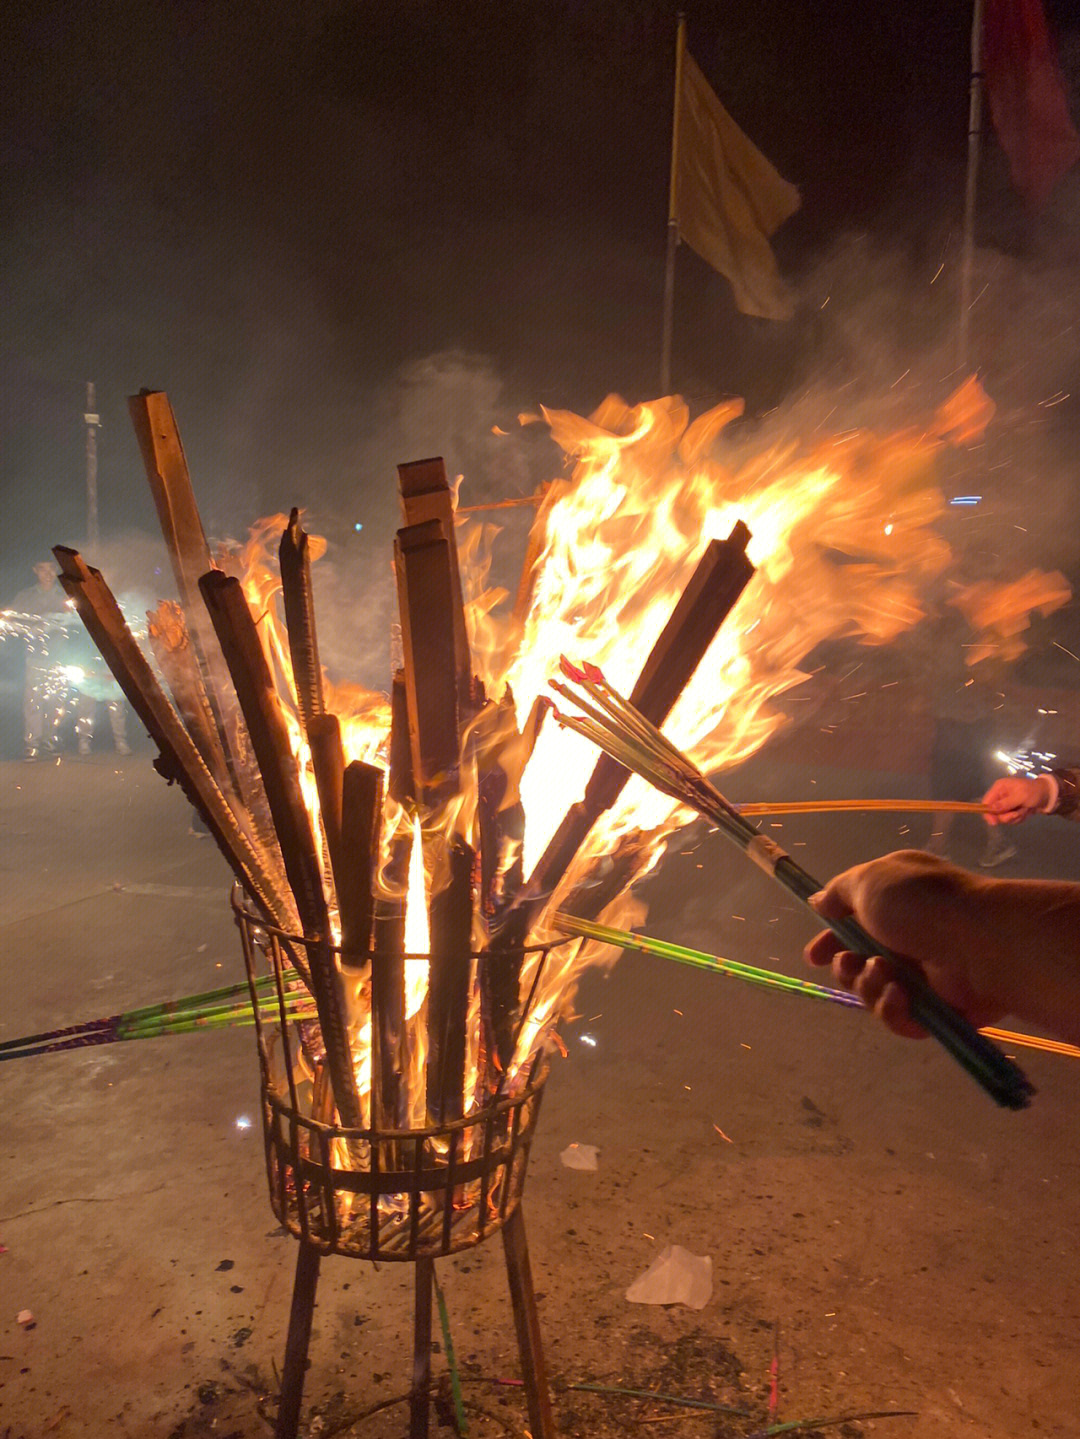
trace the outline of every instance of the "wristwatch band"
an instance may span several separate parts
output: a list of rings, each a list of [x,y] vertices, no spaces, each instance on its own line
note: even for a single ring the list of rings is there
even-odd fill
[[[1058,786],[1058,797],[1052,813],[1065,817],[1072,817],[1080,807],[1080,771],[1061,769],[1052,771]]]

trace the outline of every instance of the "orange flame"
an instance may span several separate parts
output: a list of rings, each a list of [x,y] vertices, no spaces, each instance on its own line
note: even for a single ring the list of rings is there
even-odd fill
[[[691,423],[687,406],[676,396],[632,407],[610,396],[590,419],[559,411],[544,412],[554,437],[575,463],[571,477],[548,486],[530,538],[526,572],[513,614],[506,614],[504,593],[486,588],[493,527],[472,523],[458,530],[474,666],[492,697],[510,687],[521,727],[563,653],[600,665],[614,687],[628,693],[709,539],[726,537],[738,519],[751,531],[749,555],[757,571],[665,724],[665,732],[707,772],[747,759],[785,721],[771,701],[807,678],[801,663],[826,638],[848,636],[870,645],[886,644],[923,619],[925,585],[948,566],[951,549],[934,527],[946,506],[934,470],[944,446],[972,444],[992,416],[993,404],[971,378],[943,405],[928,425],[885,436],[858,429],[806,446],[792,444],[756,452],[734,444],[722,462],[713,447],[743,406],[727,401]],[[569,730],[544,726],[521,774],[511,773],[506,804],[521,799],[525,811],[524,874],[528,874],[568,808],[580,798],[597,758],[595,748]],[[647,831],[642,864],[655,865],[670,834],[690,816],[635,778],[595,827],[561,893],[625,834]],[[959,603],[972,625],[1015,649],[1032,608],[1052,609],[1069,594],[1062,577],[1032,574],[1009,590],[974,587]],[[279,536],[287,520],[278,515],[259,526],[245,559],[245,587],[285,695],[301,763],[306,763],[292,692],[288,650],[272,599],[277,581],[266,559],[267,539]],[[355,686],[327,686],[327,703],[341,717],[349,755],[384,764],[389,702]],[[549,964],[518,1059],[523,1058],[566,998],[575,972],[596,950],[582,949],[572,961]],[[415,820],[406,950],[426,953],[424,879],[419,823]],[[456,827],[475,844],[472,797],[441,816],[425,816],[425,830]],[[421,1040],[427,964],[409,978],[410,1030]],[[403,818],[388,799],[386,834]],[[422,1090],[422,1058],[411,1092]],[[313,782],[304,789],[315,814]]]

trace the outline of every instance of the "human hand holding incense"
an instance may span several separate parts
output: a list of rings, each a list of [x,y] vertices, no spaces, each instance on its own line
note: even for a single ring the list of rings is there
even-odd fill
[[[807,902],[828,923],[853,917],[878,943],[916,966],[936,993],[977,1026],[990,1025],[1009,1013],[1044,1028],[1068,1042],[1080,1042],[1080,884],[1058,881],[994,879],[978,875],[919,851],[899,851],[842,872]],[[832,930],[825,930],[806,945],[805,957],[812,966],[830,966],[838,984],[854,992],[894,1033],[920,1039],[927,1032],[912,1019],[907,996],[887,959],[851,953]]]
[[[986,807],[985,818],[988,825],[1019,823],[1032,814],[1050,812],[1057,796],[1057,785],[1046,774],[1031,778],[1019,776],[1004,777],[996,780],[984,796],[983,803]]]
[[[578,714],[555,712],[558,722],[592,740],[614,760],[706,818],[774,880],[805,904],[822,886],[771,838],[760,833],[648,719],[608,684],[596,666],[577,667],[563,658],[560,671],[570,684],[551,680],[554,691],[577,707]],[[920,967],[871,937],[850,913],[836,918],[824,916],[845,950],[872,957],[878,945],[891,962],[893,979],[905,989],[910,1013],[1000,1105],[1017,1109],[1027,1106],[1034,1089],[1024,1072],[935,991]]]

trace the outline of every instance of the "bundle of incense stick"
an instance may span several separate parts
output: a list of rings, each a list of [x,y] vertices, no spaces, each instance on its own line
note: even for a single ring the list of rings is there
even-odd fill
[[[622,931],[588,921],[559,910],[552,918],[552,927],[564,934],[656,956],[715,974],[724,975],[767,989],[789,993],[861,1010],[865,1007],[854,994],[810,981],[713,955],[648,936]],[[1080,1059],[1080,1047],[1044,1037],[988,1026],[980,1029],[981,1034],[997,1042]]]
[[[735,804],[733,808],[743,816],[843,812],[952,813],[971,813],[984,814],[989,812],[988,806],[975,802],[898,799],[840,799],[778,802],[751,802]]]
[[[61,1028],[0,1042],[0,1062],[104,1044],[252,1024],[256,1019],[247,982],[138,1008]],[[271,1020],[280,1016],[279,1001],[274,976],[266,975],[254,981],[260,1016]],[[308,1020],[315,1017],[315,1005],[304,989],[297,987],[285,994],[285,1013],[290,1020]]]
[[[557,716],[560,722],[586,737],[623,766],[708,819],[764,871],[804,903],[823,887],[773,840],[763,835],[717,791],[698,769],[623,697],[610,687],[596,667],[577,668],[563,658],[561,672],[574,688],[553,680],[554,690],[577,707],[580,714]],[[849,951],[869,956],[880,955],[888,960],[907,995],[912,1016],[1002,1107],[1024,1108],[1035,1089],[1019,1067],[938,996],[915,965],[883,948],[851,918],[825,922],[811,909],[818,921],[827,923]]]

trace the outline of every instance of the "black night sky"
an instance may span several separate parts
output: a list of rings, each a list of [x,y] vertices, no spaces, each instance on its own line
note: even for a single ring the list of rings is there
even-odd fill
[[[154,527],[124,399],[143,385],[169,390],[209,531],[238,534],[255,516],[296,503],[312,507],[312,526],[357,546],[393,511],[392,464],[437,449],[469,476],[472,497],[526,490],[556,462],[540,434],[498,451],[489,429],[542,402],[585,411],[613,388],[636,400],[655,394],[663,263],[675,5],[659,0],[511,0],[254,3],[110,0],[81,6],[46,1],[9,8],[0,38],[3,192],[0,454],[6,521],[0,533],[2,595],[28,582],[30,565],[54,542],[81,543],[84,530],[84,385],[98,384],[102,529],[106,539]],[[726,283],[685,250],[680,255],[674,385],[699,405],[739,392],[759,414],[810,384],[886,383],[941,338],[952,318],[944,288],[927,288],[942,260],[955,260],[965,157],[969,5],[928,0],[870,7],[847,0],[701,0],[688,6],[689,47],[738,122],[803,194],[803,209],[776,238],[777,257],[801,297],[796,321],[778,326],[737,315]],[[1080,229],[1078,181],[1068,176],[1049,210],[1032,222],[1009,191],[1005,166],[991,139],[986,147],[979,241],[1026,275],[1075,273]],[[1022,406],[1077,379],[1072,329],[1009,399]],[[1078,35],[1062,3],[1049,9],[1074,98]],[[1002,364],[1000,344],[981,363],[1014,380],[1028,362]],[[1035,324],[1007,347],[1046,346]]]

